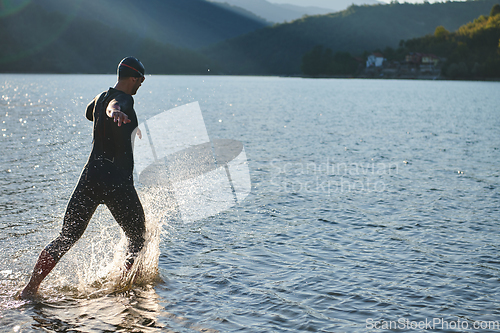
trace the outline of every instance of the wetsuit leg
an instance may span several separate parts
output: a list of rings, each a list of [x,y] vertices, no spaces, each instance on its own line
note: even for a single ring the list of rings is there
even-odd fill
[[[124,185],[115,188],[106,198],[104,202],[123,231],[128,239],[128,248],[129,256],[127,264],[131,266],[138,252],[143,248],[145,240],[145,216],[143,208],[136,191],[133,185]]]
[[[80,239],[86,229],[91,218],[99,204],[99,202],[93,198],[93,191],[88,182],[84,181],[82,176],[82,178],[75,189],[67,206],[66,212],[64,217],[63,226],[59,236],[48,245],[46,246],[45,250],[58,262],[63,255]]]

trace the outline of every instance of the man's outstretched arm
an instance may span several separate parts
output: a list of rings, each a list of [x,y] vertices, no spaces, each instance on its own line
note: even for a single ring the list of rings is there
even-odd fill
[[[113,118],[114,122],[117,122],[119,127],[123,124],[126,124],[131,122],[131,121],[125,113],[121,111],[121,109],[119,103],[116,99],[113,99],[108,105],[107,110],[106,108],[106,113],[108,117]]]

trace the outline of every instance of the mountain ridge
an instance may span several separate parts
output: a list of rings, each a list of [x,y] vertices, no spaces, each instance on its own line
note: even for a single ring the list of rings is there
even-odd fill
[[[388,5],[352,6],[345,11],[323,15],[304,17],[289,23],[270,26],[235,14],[229,9],[201,0],[144,0],[139,4],[157,4],[141,12],[137,11],[138,0],[75,0],[70,2],[61,0],[44,0],[32,1],[18,0],[25,5],[14,8],[9,7],[14,1],[3,4],[0,8],[0,72],[108,73],[114,70],[117,62],[125,55],[135,55],[148,63],[149,72],[160,74],[204,74],[210,69],[210,74],[299,75],[302,56],[320,44],[334,52],[345,51],[357,56],[365,51],[397,46],[400,41],[423,36],[432,32],[440,25],[451,31],[483,14],[487,14],[493,5],[500,0],[483,0],[429,4],[405,4],[393,3]],[[149,32],[153,29],[178,38],[204,30],[189,42],[193,50],[166,43],[159,37]],[[225,36],[217,33],[229,26],[242,23],[236,37],[221,40]],[[114,12],[115,18],[105,21],[112,7],[119,4],[124,8]],[[113,22],[130,16],[128,30]],[[165,8],[171,8],[169,15],[180,16],[175,20],[166,20]],[[220,22],[216,19],[230,14],[230,22]],[[188,26],[191,21],[197,21],[194,26]],[[184,25],[183,29],[178,24],[179,20]],[[201,5],[195,8],[188,4]]]
[[[360,54],[366,51],[388,47],[397,47],[400,41],[433,33],[435,28],[441,25],[452,31],[481,15],[487,14],[491,8],[499,0],[478,0],[474,1],[425,4],[394,3],[385,5],[363,6],[352,6],[341,12],[318,16],[310,16],[288,23],[265,28],[212,45],[204,49],[204,53],[211,59],[225,66],[227,74],[280,75],[296,75],[302,73],[300,68],[302,56],[317,45],[322,45],[336,52],[343,51],[353,54]]]
[[[270,22],[277,23],[282,23],[286,21],[292,21],[306,15],[326,14],[332,11],[324,8],[314,7],[302,7],[291,5],[286,5],[274,4],[264,0],[210,0],[211,2],[218,3],[224,3],[241,8],[245,9]]]
[[[195,49],[265,27],[266,23],[221,6],[216,5],[204,0],[84,0],[36,0],[38,4],[49,11],[53,11],[79,18],[96,20],[111,28],[119,29],[166,44],[170,44],[175,46]]]
[[[272,3],[266,0],[208,0],[212,2],[225,3],[245,9],[270,22],[279,23],[289,22],[300,18],[306,15],[322,15],[343,10],[352,4],[362,5],[365,4],[371,5],[381,3],[376,0],[340,0],[340,4],[336,6],[325,7],[313,6],[301,6],[289,3]]]
[[[64,15],[57,11],[47,10],[36,2],[0,18],[0,72],[9,73],[114,73],[117,64],[124,56],[133,55],[139,58],[146,64],[148,73],[167,74],[205,74],[209,68],[215,68],[208,59],[199,53],[192,50],[179,48],[171,45],[162,43],[136,34],[107,26],[98,21],[73,15]]]

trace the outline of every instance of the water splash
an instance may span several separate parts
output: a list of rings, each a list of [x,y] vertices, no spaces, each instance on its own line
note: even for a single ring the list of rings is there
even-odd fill
[[[170,200],[162,188],[149,187],[140,189],[139,192],[146,216],[146,231],[144,248],[140,251],[131,268],[127,271],[124,264],[127,257],[127,239],[114,220],[112,226],[106,222],[101,213],[97,218],[102,221],[98,224],[99,233],[93,235],[89,241],[91,245],[85,260],[78,265],[78,297],[100,297],[109,294],[126,291],[138,286],[150,285],[160,282],[158,266],[160,251],[160,241],[166,234],[165,227],[174,217],[176,213],[175,205],[169,204]],[[85,256],[81,252],[78,256]]]
[[[131,135],[134,149],[134,162],[136,177],[140,183],[147,185],[155,185],[168,192],[173,194],[183,222],[193,222],[219,213],[243,201],[250,194],[251,184],[247,159],[243,144],[239,141],[228,139],[216,139],[210,140],[199,103],[195,102],[165,111],[145,121],[138,126],[137,133],[142,133],[143,139],[136,140],[136,131]]]

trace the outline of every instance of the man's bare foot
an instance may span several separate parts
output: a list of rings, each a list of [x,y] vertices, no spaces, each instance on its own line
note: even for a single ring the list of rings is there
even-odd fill
[[[31,300],[37,297],[38,290],[40,285],[43,280],[55,266],[56,262],[52,256],[44,249],[40,254],[36,264],[29,282],[19,295],[19,299]]]
[[[28,286],[26,286],[16,297],[17,299],[22,300],[33,300],[37,298],[38,298],[38,290],[34,290]]]

